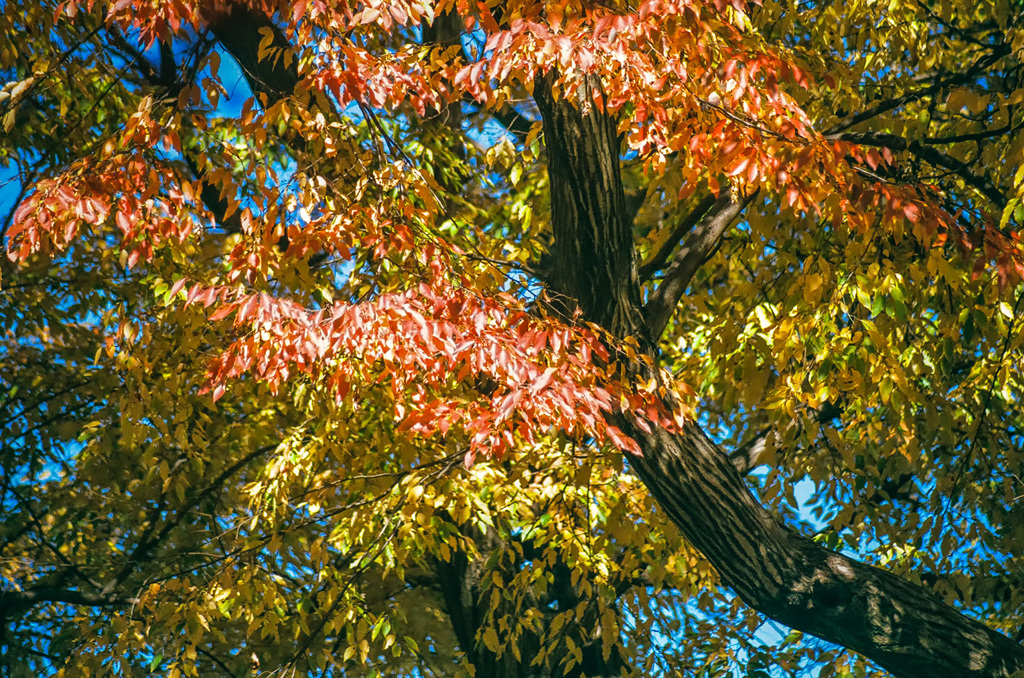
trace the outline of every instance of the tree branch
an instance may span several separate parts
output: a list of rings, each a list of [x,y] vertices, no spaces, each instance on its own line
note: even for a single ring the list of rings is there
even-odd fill
[[[679,436],[657,428],[649,434],[631,426],[629,432],[643,448],[643,456],[630,459],[633,467],[689,541],[709,559],[725,582],[749,605],[773,619],[860,652],[897,676],[956,678],[968,676],[1009,676],[1024,667],[1024,649],[999,633],[949,607],[929,591],[884,570],[860,563],[784,529],[752,496],[727,455],[691,422]]]
[[[138,599],[115,596],[105,593],[91,593],[75,590],[50,587],[41,587],[20,591],[0,591],[0,618],[10,618],[13,613],[46,602],[56,602],[77,605],[100,607],[115,605],[136,603]]]
[[[487,110],[480,112],[485,112],[504,127],[507,131],[515,137],[518,143],[525,143],[535,121],[518,112],[514,107],[506,105],[500,108]],[[471,103],[476,103],[474,99]]]
[[[679,223],[672,231],[670,235],[639,269],[639,275],[641,282],[647,281],[658,271],[664,267],[675,248],[682,239],[712,207],[715,203],[715,197],[710,194],[701,199],[698,203]]]
[[[1000,44],[990,53],[980,58],[967,70],[937,81],[933,84],[898,97],[882,101],[862,112],[848,115],[841,119],[823,134],[830,136],[837,134],[884,113],[938,92],[950,86],[963,84],[972,80],[978,75],[1010,52],[1009,48],[1005,45]]]
[[[980,192],[1000,209],[1004,209],[1007,203],[1007,197],[985,177],[974,174],[968,165],[932,147],[927,146],[916,140],[909,141],[905,138],[895,134],[870,132],[845,132],[826,136],[830,140],[839,140],[852,142],[867,146],[882,147],[897,151],[906,151],[927,162],[951,171],[961,178],[969,185]]]
[[[717,200],[674,257],[661,284],[653,293],[644,308],[644,313],[651,338],[656,339],[661,335],[693,276],[714,250],[725,231],[733,221],[754,198],[757,192],[743,198],[733,198],[726,190]]]
[[[942,145],[958,143],[969,141],[981,141],[1003,135],[1011,134],[1016,131],[1024,127],[1024,122],[1014,125],[1007,124],[1000,128],[980,131],[976,133],[969,133],[944,137],[928,137],[923,139],[921,143],[932,145]]]

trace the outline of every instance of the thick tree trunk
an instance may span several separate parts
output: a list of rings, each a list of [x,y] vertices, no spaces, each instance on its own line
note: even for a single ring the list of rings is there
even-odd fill
[[[578,91],[578,101],[573,103],[552,97],[552,72],[538,77],[535,86],[535,97],[542,114],[551,189],[554,267],[550,286],[556,301],[567,311],[582,310],[589,321],[597,323],[617,336],[635,336],[644,346],[648,344],[640,295],[638,268],[634,250],[631,221],[627,216],[619,166],[619,143],[614,121],[598,112],[593,102],[596,83],[585,83]]]
[[[754,609],[787,625],[860,652],[898,676],[916,677],[1007,676],[1024,667],[1024,650],[1008,638],[957,612],[926,590],[890,573],[827,550],[779,525],[755,500],[726,454],[711,442],[695,424],[689,424],[680,436],[657,430],[648,435],[638,430],[629,431],[643,448],[643,456],[631,463],[657,500],[691,543],[711,561],[726,584]]]
[[[476,675],[494,678],[540,678],[539,669],[531,664],[539,648],[538,638],[533,633],[525,632],[517,639],[521,659],[517,660],[509,647],[500,656],[486,647],[482,641],[478,640],[480,628],[484,622],[488,611],[489,597],[484,578],[488,572],[483,562],[470,560],[462,550],[454,552],[449,562],[437,560],[434,565],[446,612],[451,622],[457,641],[475,670]],[[482,535],[480,539],[482,544],[498,548],[493,535]]]
[[[690,422],[679,435],[656,429],[650,435],[634,427],[625,429],[641,445],[643,456],[630,460],[640,477],[688,540],[715,566],[725,583],[753,608],[787,625],[860,652],[898,676],[917,677],[1008,676],[1024,668],[1024,650],[1008,638],[950,608],[931,593],[888,572],[851,560],[788,531],[757,502],[727,455]],[[614,123],[589,104],[586,87],[576,103],[555,97],[551,89],[553,78],[549,75],[536,81],[535,96],[543,118],[553,205],[555,292],[578,306],[587,320],[599,323],[619,338],[632,335],[646,345],[631,228],[624,211],[624,199],[618,166],[620,146]]]

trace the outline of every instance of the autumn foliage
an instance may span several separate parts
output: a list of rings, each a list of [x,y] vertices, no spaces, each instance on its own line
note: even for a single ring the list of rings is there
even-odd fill
[[[1020,401],[1024,177],[1024,33],[1007,3],[841,7],[715,0],[441,2],[78,2],[10,4],[0,29],[14,37],[0,53],[3,168],[13,167],[1,298],[9,320],[1,415],[9,426],[0,506],[15,513],[0,574],[1,639],[22,664],[75,675],[161,671],[174,676],[325,668],[332,675],[464,670],[477,675],[663,675],[700,668],[709,675],[821,669],[839,675],[904,674],[917,665],[1008,677],[1024,657],[1006,637],[1024,613],[1019,566],[1021,478]],[[828,554],[838,551],[897,573],[899,585],[865,566],[843,585],[922,612],[880,641],[890,618],[865,620],[869,633],[800,617],[797,592],[816,613],[823,599],[801,587],[849,570]],[[949,659],[926,648],[930,634],[960,621]],[[729,553],[752,552],[761,544],[767,585]],[[798,629],[767,640],[758,611]],[[801,630],[858,651],[804,643]],[[800,479],[815,484],[814,501],[794,497]],[[102,615],[113,614],[116,638],[102,629]],[[443,629],[417,627],[421,612]],[[722,496],[721,510],[696,498]]]

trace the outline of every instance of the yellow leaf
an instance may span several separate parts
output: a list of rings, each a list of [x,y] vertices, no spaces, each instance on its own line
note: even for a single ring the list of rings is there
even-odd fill
[[[487,628],[483,634],[482,639],[486,647],[491,651],[497,653],[500,642],[497,634],[494,628]]]
[[[947,98],[946,105],[947,109],[952,112],[960,111],[966,104],[967,100],[971,93],[967,88],[961,87],[952,91]]]

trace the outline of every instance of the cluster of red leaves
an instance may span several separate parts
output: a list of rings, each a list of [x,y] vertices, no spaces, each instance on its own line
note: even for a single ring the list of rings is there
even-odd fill
[[[157,167],[139,152],[128,156],[120,156],[96,163],[85,160],[59,177],[39,182],[30,196],[18,206],[8,235],[8,252],[11,259],[24,261],[36,253],[51,254],[63,251],[78,237],[82,225],[98,230],[112,216],[123,247],[127,252],[126,264],[131,268],[141,259],[150,260],[155,248],[168,241],[182,243],[191,233],[194,221],[184,214],[184,207],[192,202],[190,185],[178,183],[170,169]]]
[[[612,369],[608,352],[594,331],[525,312],[519,300],[505,294],[487,298],[439,277],[412,290],[384,295],[361,304],[338,303],[317,311],[262,293],[246,293],[234,288],[193,286],[188,295],[188,303],[215,307],[211,322],[232,316],[232,323],[243,333],[212,362],[210,389],[219,398],[230,382],[248,373],[278,389],[298,372],[321,381],[340,399],[370,385],[390,391],[400,428],[421,436],[447,435],[453,427],[469,437],[468,464],[480,453],[496,457],[518,442],[532,443],[539,434],[560,429],[571,435],[607,440],[621,448],[638,454],[640,448],[606,420],[611,412],[629,412],[646,428],[645,418],[671,427],[674,422],[652,394],[606,376]]]
[[[97,229],[106,224],[112,215],[130,268],[141,259],[150,260],[155,248],[166,242],[180,243],[190,236],[195,223],[189,209],[195,201],[191,183],[181,181],[176,171],[147,152],[164,137],[162,126],[150,117],[152,100],[147,97],[141,102],[116,139],[109,139],[100,152],[82,159],[58,176],[41,180],[16,210],[7,237],[8,254],[14,260],[24,261],[36,253],[50,254],[63,251],[79,236],[82,225]]]
[[[150,0],[146,3],[135,0],[116,0],[107,9],[107,17],[110,22],[119,24],[123,28],[130,28],[138,33],[141,42],[149,49],[160,39],[165,38],[169,33],[198,28],[201,24],[197,5],[180,0]],[[93,12],[98,0],[66,0],[57,6],[55,19],[62,15],[73,18],[80,12],[88,14]]]
[[[425,115],[428,109],[436,109],[446,100],[445,87],[439,73],[430,69],[414,48],[406,48],[390,53],[385,57],[380,57],[363,48],[350,44],[344,44],[334,51],[313,78],[313,85],[331,93],[343,106],[355,101],[376,108],[386,108],[400,104],[407,99],[418,114]]]
[[[379,203],[369,204],[353,203],[343,210],[320,216],[301,226],[294,224],[288,225],[289,245],[287,256],[301,258],[323,253],[333,253],[344,259],[351,259],[356,252],[368,252],[377,258],[385,258],[392,250],[409,251],[415,248],[415,235],[409,224],[420,220],[412,212],[422,212],[412,203],[404,203],[401,207],[407,208],[397,213],[391,206]]]
[[[479,454],[500,455],[512,445],[533,442],[541,433],[557,430],[610,443],[637,454],[638,446],[607,420],[610,413],[631,413],[643,427],[648,419],[672,427],[674,420],[655,395],[613,376],[617,372],[604,345],[593,330],[528,313],[520,301],[504,293],[491,298],[472,291],[468,279],[452,281],[453,253],[415,239],[407,225],[388,219],[378,207],[353,206],[346,214],[332,216],[293,232],[295,252],[320,251],[321,246],[347,253],[370,250],[382,255],[415,248],[416,260],[427,267],[429,280],[406,292],[384,294],[362,304],[339,303],[320,311],[237,284],[230,286],[191,285],[186,302],[212,308],[210,322],[229,319],[238,337],[211,361],[208,389],[218,399],[231,381],[250,374],[276,390],[299,373],[319,381],[340,399],[369,386],[389,389],[401,429],[420,436],[447,435],[453,427],[469,439],[468,464]],[[155,246],[178,243],[190,235],[190,221],[167,217],[176,205],[180,217],[192,192],[167,189],[175,201],[158,203],[148,196],[164,183],[141,156],[103,168],[102,181],[64,177],[39,186],[33,196],[19,207],[10,242],[12,258],[24,260],[37,251],[58,251],[71,244],[82,224],[117,227],[130,263],[151,257]],[[269,248],[242,239],[229,255],[229,280],[250,280],[249,271],[262,267]],[[172,298],[188,283],[180,278],[167,295]],[[250,217],[243,220],[254,233],[258,228]]]

